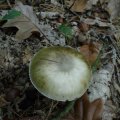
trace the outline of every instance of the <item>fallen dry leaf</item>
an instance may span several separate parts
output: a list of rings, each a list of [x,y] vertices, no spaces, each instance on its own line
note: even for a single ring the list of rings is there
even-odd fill
[[[16,1],[15,3],[14,10],[15,8],[18,12],[19,11],[28,18],[29,18],[30,21],[37,26],[38,26],[39,22],[39,21],[33,10],[33,7],[29,6],[30,5],[25,5],[20,1]]]
[[[39,34],[39,30],[36,26],[36,25],[31,22],[31,20],[22,14],[21,15],[13,19],[8,20],[7,23],[6,23],[2,26],[3,28],[8,27],[17,27],[18,29],[18,30],[15,36],[16,39],[21,40],[25,39],[31,36],[33,32],[38,32]]]
[[[34,32],[40,33],[39,25],[39,21],[36,15],[35,15],[32,7],[27,5],[23,5],[22,2],[18,1],[16,1],[16,3],[14,7],[15,10],[16,8],[16,10],[21,12],[22,14],[19,16],[13,19],[8,20],[2,27],[4,28],[5,27],[17,27],[18,29],[18,30],[15,36],[16,39],[21,40],[25,39],[31,36],[33,33]]]
[[[87,1],[88,0],[76,0],[71,8],[72,11],[79,12],[83,12],[86,7]]]
[[[100,99],[97,99],[92,102],[90,102],[88,96],[86,92],[84,95],[75,102],[74,108],[74,112],[69,113],[66,117],[61,120],[100,120],[102,116],[103,108],[103,103],[102,99],[98,98]]]
[[[101,44],[99,43],[91,43],[83,45],[80,49],[80,51],[83,55],[90,65],[92,65],[96,60],[101,49]]]
[[[74,110],[75,114],[75,120],[97,120],[101,118],[102,117],[103,107],[103,103],[102,99],[99,99],[101,98],[95,100],[92,102],[89,101],[87,93],[86,92],[83,96],[76,101]]]
[[[87,10],[91,9],[93,5],[97,4],[98,0],[65,0],[66,6],[70,7],[72,11],[77,12],[85,12],[83,11]]]

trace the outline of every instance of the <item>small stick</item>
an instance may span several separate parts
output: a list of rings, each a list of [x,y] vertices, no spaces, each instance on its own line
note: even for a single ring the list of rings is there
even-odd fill
[[[12,8],[12,7],[9,0],[7,0],[7,3],[10,8]]]

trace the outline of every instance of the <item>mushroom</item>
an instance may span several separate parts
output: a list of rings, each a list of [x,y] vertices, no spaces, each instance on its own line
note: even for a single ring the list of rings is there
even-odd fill
[[[35,88],[42,94],[51,99],[59,101],[67,101],[65,100],[71,101],[75,99],[80,98],[86,91],[89,86],[91,75],[91,71],[90,67],[86,61],[81,53],[77,51],[72,48],[66,47],[47,47],[49,48],[44,48],[38,51],[32,59],[30,63],[29,69],[29,73],[30,79]]]

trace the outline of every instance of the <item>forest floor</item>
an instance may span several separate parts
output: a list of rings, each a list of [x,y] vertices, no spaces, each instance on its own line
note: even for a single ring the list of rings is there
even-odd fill
[[[86,0],[84,0],[73,2],[75,0],[58,0],[58,2],[53,0],[49,1],[33,0],[20,0],[23,2],[17,2],[9,0],[2,0],[0,3],[0,120],[76,120],[74,117],[74,105],[75,101],[69,102],[60,102],[52,100],[40,94],[33,86],[30,81],[29,74],[29,64],[31,59],[36,52],[44,47],[57,46],[71,47],[81,52],[86,55],[86,58],[90,63],[93,69],[93,78],[90,84],[88,91],[88,95],[91,102],[99,98],[102,98],[104,102],[104,106],[102,116],[102,120],[120,119],[120,23],[119,10],[117,10],[117,1],[113,5],[112,0],[109,0],[107,2],[100,0],[89,0],[89,4]],[[77,112],[79,115],[79,106],[77,106]],[[116,3],[116,9],[113,7]]]

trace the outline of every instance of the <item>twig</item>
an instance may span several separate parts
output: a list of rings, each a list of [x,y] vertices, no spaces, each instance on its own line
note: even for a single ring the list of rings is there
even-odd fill
[[[7,0],[7,3],[10,8],[12,8],[12,7],[9,0]]]
[[[52,100],[51,106],[49,110],[48,114],[45,120],[48,120],[50,115],[56,106],[57,106],[58,102],[56,104],[52,104],[55,102],[53,101]]]
[[[52,101],[49,111],[45,119],[45,120],[49,120],[48,119],[53,109],[53,101]]]
[[[7,4],[1,4],[0,7],[2,9],[12,8]],[[14,4],[10,5],[13,6],[13,5]]]

